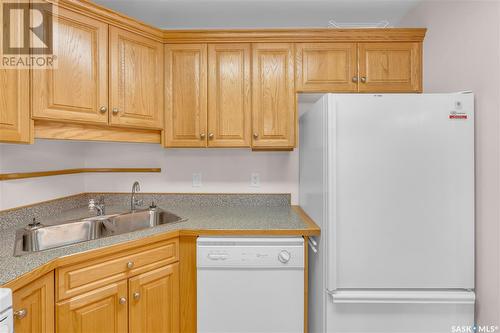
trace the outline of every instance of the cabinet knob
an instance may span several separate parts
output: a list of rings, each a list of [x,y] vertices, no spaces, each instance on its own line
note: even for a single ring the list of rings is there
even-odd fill
[[[101,113],[106,113],[107,111],[107,107],[106,106],[102,106],[102,108],[101,106],[99,110],[100,112]]]
[[[258,137],[258,133],[254,133],[253,136],[256,140]]]
[[[131,261],[130,260],[127,264],[127,267],[128,269],[132,269],[134,267],[134,263]]]
[[[123,305],[126,304],[127,300],[125,297],[120,297],[119,300],[119,304]]]
[[[210,139],[213,139],[214,135],[213,133],[209,133],[208,136]]]
[[[26,317],[27,313],[27,309],[23,308],[17,311],[13,311],[15,312],[13,313],[16,319],[22,319]]]
[[[206,135],[204,134],[206,133],[201,133],[200,136],[201,139],[204,139]]]
[[[352,77],[352,81],[353,83],[357,83],[358,82],[358,78],[359,77],[356,76]]]
[[[141,295],[140,294],[139,292],[134,292],[133,295],[134,300],[139,300]]]
[[[367,81],[366,77],[361,77],[361,81],[362,83],[366,83],[366,79]]]
[[[112,111],[113,114],[115,115],[119,113],[119,112],[118,108],[113,108]]]

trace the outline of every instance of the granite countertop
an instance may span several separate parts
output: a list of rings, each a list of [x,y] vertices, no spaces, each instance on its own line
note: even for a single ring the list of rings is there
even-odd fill
[[[57,258],[79,253],[162,233],[181,230],[188,231],[193,230],[202,235],[203,231],[224,230],[239,230],[243,236],[245,231],[262,231],[262,235],[274,230],[290,231],[311,229],[311,225],[302,219],[289,204],[289,197],[280,197],[267,195],[246,197],[242,200],[241,196],[226,198],[228,195],[202,197],[194,195],[188,195],[175,197],[163,195],[143,195],[144,202],[155,201],[159,207],[175,214],[187,220],[114,236],[84,242],[59,248],[28,254],[18,257],[13,256],[15,236],[16,230],[25,226],[35,215],[40,222],[47,224],[56,224],[63,221],[92,216],[85,204],[88,200],[89,194],[82,194],[81,197],[70,198],[61,203],[53,202],[46,207],[29,207],[28,211],[16,210],[12,212],[0,213],[0,286]],[[107,214],[119,212],[125,212],[129,210],[128,201],[130,197],[123,195],[112,195],[106,194]]]

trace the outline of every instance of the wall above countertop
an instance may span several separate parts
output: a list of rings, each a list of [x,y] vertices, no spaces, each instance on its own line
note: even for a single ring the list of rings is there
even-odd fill
[[[163,149],[160,145],[129,143],[105,143],[69,141],[36,140],[34,145],[22,145],[0,144],[0,173],[23,172],[31,172],[43,170],[81,168],[131,168],[139,166],[146,168],[161,168],[161,173],[133,173],[77,174],[4,181],[0,182],[0,210],[8,209],[84,192],[129,192],[134,181],[139,180],[142,192],[190,193],[291,193],[292,204],[298,204],[298,150],[291,152],[273,152],[253,153],[249,150],[237,149]],[[193,173],[201,175],[201,186],[193,187]],[[259,182],[258,186],[251,186],[251,174],[258,174]]]

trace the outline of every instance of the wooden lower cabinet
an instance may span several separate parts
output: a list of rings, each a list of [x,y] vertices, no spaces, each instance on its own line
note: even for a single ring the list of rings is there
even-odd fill
[[[13,292],[13,306],[15,314],[14,319],[14,328],[16,333],[29,333],[33,332],[42,333],[49,333],[54,332],[54,273],[52,272],[47,274],[22,288]]]
[[[129,279],[129,300],[130,298],[129,313],[129,333],[156,332],[179,332],[179,264],[175,263],[137,276]]]
[[[56,312],[57,320],[57,333],[124,333],[128,332],[128,317],[127,294],[127,279],[108,285],[69,299],[57,304]]]

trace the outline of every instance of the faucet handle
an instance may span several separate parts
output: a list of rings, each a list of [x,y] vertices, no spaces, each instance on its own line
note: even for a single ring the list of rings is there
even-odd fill
[[[134,204],[138,206],[142,206],[143,204],[143,200],[141,199],[135,199],[135,200]]]

